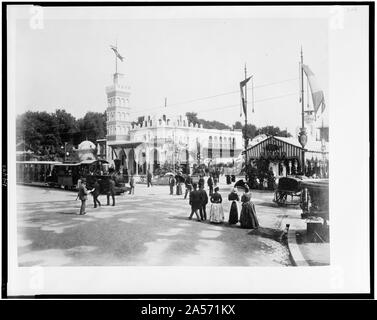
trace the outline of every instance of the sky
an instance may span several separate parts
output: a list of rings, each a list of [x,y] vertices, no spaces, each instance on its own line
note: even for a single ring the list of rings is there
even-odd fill
[[[244,79],[244,67],[246,63],[248,76],[254,75],[254,113],[251,112],[251,85],[248,86],[249,113],[248,122],[258,126],[273,125],[289,131],[294,135],[300,123],[299,83],[298,76],[301,45],[303,47],[304,61],[312,70],[323,88],[326,101],[328,92],[328,21],[320,15],[311,14],[311,7],[304,8],[306,16],[282,13],[275,10],[273,14],[251,7],[229,8],[229,14],[214,14],[199,7],[198,12],[181,6],[178,13],[168,7],[159,9],[118,7],[102,9],[51,8],[43,10],[43,29],[31,28],[30,12],[20,16],[10,27],[14,29],[10,40],[15,49],[11,57],[15,70],[16,113],[20,114],[28,110],[53,112],[61,107],[79,119],[88,111],[105,112],[107,103],[105,89],[111,82],[115,67],[115,58],[109,46],[117,42],[119,51],[126,59],[118,64],[118,70],[125,74],[127,82],[131,87],[131,118],[164,111],[169,114],[184,114],[188,112],[197,112],[199,118],[221,121],[231,126],[236,121],[245,121],[240,115],[240,101],[239,82]],[[167,108],[163,110],[165,97],[167,97]]]

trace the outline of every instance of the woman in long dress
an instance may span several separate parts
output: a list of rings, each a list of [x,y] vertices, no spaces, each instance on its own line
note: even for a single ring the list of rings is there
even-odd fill
[[[251,202],[251,193],[247,187],[246,187],[244,195],[241,196],[242,208],[240,218],[240,227],[242,228],[251,229],[255,229],[259,227],[259,223],[256,214],[254,203]]]
[[[229,215],[229,223],[230,225],[235,224],[238,222],[238,208],[237,201],[239,201],[240,200],[236,189],[234,188],[230,194],[228,196],[228,200],[232,202]]]
[[[210,222],[215,223],[222,223],[224,220],[224,214],[222,204],[222,198],[220,194],[218,193],[219,189],[217,186],[214,190],[215,191],[211,197],[210,198],[211,204],[212,202],[210,213]]]

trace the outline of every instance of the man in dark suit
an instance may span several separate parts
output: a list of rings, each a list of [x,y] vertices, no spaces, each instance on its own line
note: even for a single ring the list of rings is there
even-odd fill
[[[199,190],[202,185],[203,187],[205,182],[203,176],[203,175],[200,175],[199,182],[198,181]]]
[[[150,171],[148,169],[147,176],[147,187],[153,186],[152,185],[152,175]]]
[[[92,190],[90,191],[86,189],[86,179],[84,178],[82,179],[79,187],[78,196],[80,198],[81,202],[80,215],[82,215],[86,214],[86,204],[87,196],[90,192],[94,191]]]
[[[169,181],[170,191],[170,195],[173,195],[174,193],[174,187],[176,182],[174,176],[170,177]]]
[[[97,202],[99,207],[100,205],[101,207],[101,204],[99,200],[98,201],[98,197],[100,194],[100,185],[98,180],[96,178],[94,185],[93,184],[94,189],[92,193],[94,204],[94,208],[98,207],[97,206]]]
[[[211,175],[209,175],[209,177],[207,181],[207,184],[209,188],[209,195],[211,196],[213,193],[213,187],[214,183]]]
[[[110,177],[108,182],[107,199],[107,205],[110,205],[110,195],[112,198],[112,206],[115,206],[115,182],[113,178],[111,177]]]
[[[186,190],[185,193],[184,199],[186,199],[188,194],[191,193],[193,185],[192,184],[192,179],[190,175],[188,175],[185,181]]]
[[[200,185],[199,187],[199,191],[201,199],[200,216],[202,221],[207,219],[206,214],[206,206],[208,202],[208,196],[204,188],[204,185]]]
[[[193,184],[193,188],[194,190],[190,192],[189,201],[190,206],[191,204],[191,213],[189,217],[190,221],[191,220],[194,213],[197,217],[198,221],[201,221],[199,216],[198,211],[201,207],[201,195],[199,191],[197,189],[197,185],[195,184]]]

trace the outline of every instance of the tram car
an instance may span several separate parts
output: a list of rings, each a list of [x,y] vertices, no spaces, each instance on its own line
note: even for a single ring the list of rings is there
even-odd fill
[[[77,190],[78,180],[81,178],[86,178],[88,187],[90,188],[94,185],[96,178],[99,182],[100,186],[100,191],[103,195],[107,193],[110,178],[114,179],[115,183],[115,194],[121,194],[128,190],[125,184],[126,178],[117,171],[113,170],[108,166],[108,162],[104,160],[86,160],[78,163],[66,163],[51,161],[21,161],[17,162],[17,183],[20,184],[56,187],[68,190]]]
[[[55,161],[16,161],[16,183],[21,184],[46,186],[50,184],[51,180],[51,175],[55,166],[61,164],[61,162]]]
[[[279,178],[277,189],[275,190],[274,197],[273,201],[279,206],[290,205],[299,205],[301,202],[301,192],[302,188],[301,187],[302,179],[298,177],[292,177],[283,177]]]

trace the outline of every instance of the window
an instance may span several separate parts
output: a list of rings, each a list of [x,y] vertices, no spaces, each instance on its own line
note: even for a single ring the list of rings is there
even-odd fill
[[[213,145],[212,136],[210,136],[208,140],[208,158],[212,158],[212,153]]]

